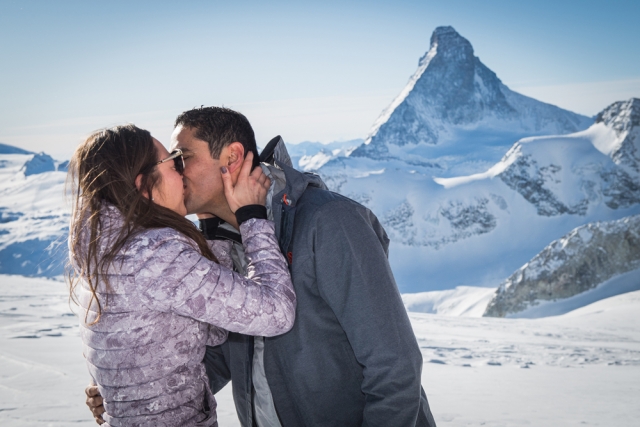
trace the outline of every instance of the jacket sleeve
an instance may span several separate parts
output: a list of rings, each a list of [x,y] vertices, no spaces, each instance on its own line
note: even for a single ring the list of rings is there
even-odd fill
[[[420,405],[422,356],[392,273],[387,257],[386,249],[388,242],[385,232],[375,216],[367,209],[354,206],[351,202],[335,201],[326,204],[316,212],[314,237],[315,271],[320,294],[332,309],[345,332],[359,363],[363,368],[362,391],[366,399],[362,425],[371,426],[415,427]]]
[[[232,243],[227,240],[207,240],[208,245],[221,266],[231,269],[233,269],[233,262],[230,255]]]
[[[296,299],[287,265],[278,247],[274,232],[274,222],[252,218],[240,226],[245,248],[245,254],[249,262],[247,278],[204,257],[183,237],[174,233],[153,241],[132,249],[139,251],[143,261],[135,275],[135,281],[143,303],[153,310],[176,313],[232,331],[252,335],[273,336],[287,332],[294,323]]]

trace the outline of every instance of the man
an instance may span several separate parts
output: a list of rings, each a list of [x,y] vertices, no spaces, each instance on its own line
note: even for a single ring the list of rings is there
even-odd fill
[[[421,384],[422,357],[387,260],[388,237],[371,211],[351,200],[328,190],[316,175],[302,173],[292,168],[282,140],[278,137],[270,142],[260,158],[269,165],[262,165],[272,182],[267,199],[268,215],[275,223],[280,246],[289,263],[297,299],[296,321],[292,330],[281,336],[268,338],[231,334],[224,345],[208,348],[205,362],[214,394],[232,380],[234,400],[241,424],[246,427],[347,426],[436,426]],[[172,149],[179,148],[185,153],[185,204],[189,213],[210,213],[217,218],[201,219],[201,227],[207,238],[239,238],[228,226],[238,227],[224,196],[223,179],[237,180],[244,157],[249,151],[257,153],[253,130],[244,116],[232,110],[210,107],[187,111],[178,117],[172,139]],[[242,272],[245,264],[240,245],[234,245],[236,268]],[[228,224],[219,226],[220,219]]]

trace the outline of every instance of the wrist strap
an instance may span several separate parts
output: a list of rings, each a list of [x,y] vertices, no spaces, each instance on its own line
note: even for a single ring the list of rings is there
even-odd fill
[[[257,205],[247,205],[240,208],[236,210],[235,215],[239,226],[244,222],[250,219],[256,218],[257,219],[268,219],[266,207],[263,205],[255,204]]]

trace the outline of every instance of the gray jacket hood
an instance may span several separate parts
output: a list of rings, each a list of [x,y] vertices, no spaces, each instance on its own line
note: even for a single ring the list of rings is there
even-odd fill
[[[272,196],[282,196],[287,193],[287,199],[293,203],[301,196],[308,186],[312,186],[324,189],[328,189],[318,174],[308,172],[301,172],[295,169],[282,137],[278,136],[271,140],[260,156],[261,162],[264,163],[265,171],[275,183],[272,187]]]
[[[278,136],[269,142],[261,154],[260,159],[263,164],[263,169],[273,182],[267,197],[267,208],[276,225],[276,234],[279,238],[281,248],[285,255],[291,236],[296,203],[308,187],[315,187],[327,190],[327,187],[318,174],[307,172],[301,172],[293,168],[292,162],[282,138]]]

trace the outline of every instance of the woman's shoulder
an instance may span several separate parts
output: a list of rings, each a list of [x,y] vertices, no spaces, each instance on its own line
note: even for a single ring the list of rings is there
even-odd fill
[[[123,259],[133,275],[140,279],[145,277],[152,278],[156,277],[156,273],[167,268],[176,268],[175,262],[177,258],[182,257],[180,269],[189,268],[201,258],[196,243],[172,228],[156,228],[142,230],[129,239],[123,250]]]
[[[150,249],[154,249],[162,246],[166,246],[185,247],[183,246],[193,247],[193,242],[188,238],[178,231],[169,227],[160,228],[145,229],[138,232],[129,240],[128,249],[139,250],[147,248]]]

